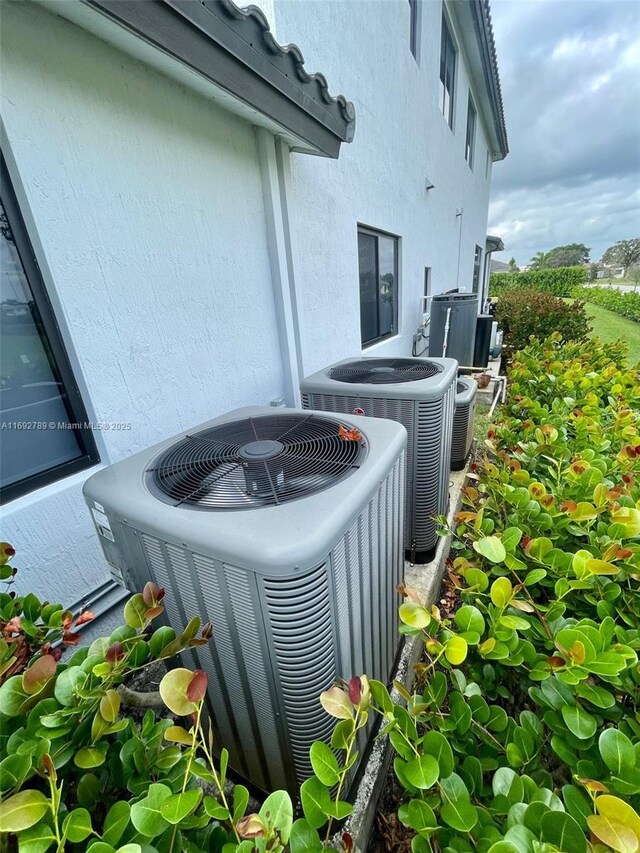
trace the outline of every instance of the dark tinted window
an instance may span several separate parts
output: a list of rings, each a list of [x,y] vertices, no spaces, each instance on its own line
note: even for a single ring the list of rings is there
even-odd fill
[[[397,330],[397,238],[379,233],[360,230],[358,236],[361,324],[362,345],[370,344],[382,338],[395,334]]]
[[[32,489],[67,475],[98,460],[95,444],[90,431],[86,427],[87,415],[80,398],[13,191],[3,160],[0,202],[0,488],[5,502]]]

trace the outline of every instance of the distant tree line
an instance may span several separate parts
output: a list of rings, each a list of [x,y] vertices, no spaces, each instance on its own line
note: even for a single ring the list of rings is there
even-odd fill
[[[581,243],[575,243],[555,247],[548,252],[540,251],[535,254],[530,262],[530,269],[547,269],[563,267],[586,265],[590,263],[590,248]],[[609,265],[617,265],[623,268],[625,277],[631,267],[640,262],[640,237],[631,239],[618,241],[606,250],[602,258],[602,263]],[[595,279],[597,272],[597,265],[591,264],[590,271],[590,277]],[[515,265],[515,260],[511,259],[509,266]]]

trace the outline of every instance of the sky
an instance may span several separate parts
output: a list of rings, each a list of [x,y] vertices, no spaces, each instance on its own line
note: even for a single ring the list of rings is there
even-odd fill
[[[505,263],[514,255],[519,265],[527,264],[536,251],[547,251],[557,245],[582,242],[591,248],[591,261],[599,260],[606,249],[618,240],[640,237],[640,0],[492,0],[491,5],[510,151],[505,161],[494,163],[488,233],[502,236],[506,250],[492,257]]]

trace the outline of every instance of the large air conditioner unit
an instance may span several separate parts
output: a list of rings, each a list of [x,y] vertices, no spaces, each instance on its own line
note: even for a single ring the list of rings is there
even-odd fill
[[[360,358],[343,360],[304,379],[301,384],[302,403],[305,408],[325,411],[362,414],[375,417],[392,419],[404,425],[408,433],[405,520],[405,548],[412,558],[423,563],[433,555],[437,542],[435,516],[446,513],[448,504],[451,442],[457,362],[453,359],[439,358]]]
[[[456,384],[455,407],[452,436],[451,457],[451,470],[459,470],[464,468],[473,441],[474,429],[475,403],[478,384],[474,379],[462,376],[458,378]]]
[[[208,704],[220,741],[229,750],[231,767],[263,791],[286,788],[293,793],[310,774],[309,748],[315,739],[329,740],[334,722],[321,707],[318,696],[338,678],[363,674],[386,682],[390,678],[397,648],[397,591],[403,572],[402,520],[404,499],[406,432],[398,423],[296,410],[249,408],[236,410],[98,472],[85,483],[84,492],[105,554],[115,576],[134,591],[150,579],[166,589],[166,615],[177,630],[195,614],[214,625],[213,643],[189,651],[187,664],[206,670],[209,677]]]

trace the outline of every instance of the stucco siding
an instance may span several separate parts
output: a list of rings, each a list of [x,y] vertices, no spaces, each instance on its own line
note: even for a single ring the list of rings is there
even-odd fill
[[[361,351],[357,223],[399,236],[400,334],[365,351],[374,355],[408,355],[421,314],[425,266],[431,268],[432,292],[471,287],[475,244],[484,250],[491,170],[486,168],[487,139],[479,112],[473,171],[464,158],[469,79],[463,52],[458,54],[454,129],[449,128],[438,107],[442,3],[422,2],[419,64],[409,50],[409,4],[402,0],[268,0],[267,12],[280,42],[301,44],[308,69],[325,72],[333,92],[343,92],[355,105],[357,117],[355,142],[342,145],[339,160],[291,153],[289,178],[266,174],[268,145],[262,130],[262,160],[251,124],[57,15],[27,1],[1,4],[2,72],[0,86],[3,137],[12,178],[91,419],[130,426],[96,435],[103,464],[108,464],[239,405],[266,404],[287,388],[272,277],[280,276],[280,300],[293,288],[302,311],[279,326],[300,335],[304,374]],[[3,507],[1,535],[19,550],[20,588],[66,603],[82,598],[107,578],[107,568],[80,491],[89,471],[40,489]],[[270,179],[278,210],[265,200]],[[426,192],[427,176],[436,187]]]
[[[469,79],[463,53],[458,54],[454,128],[452,132],[439,110],[438,97],[442,3],[423,2],[420,38],[420,65],[409,50],[409,4],[404,0],[335,0],[331,2],[280,0],[274,6],[279,40],[295,40],[304,46],[306,65],[323,69],[337,91],[346,91],[356,107],[357,122],[354,143],[343,147],[338,163],[292,154],[292,225],[296,267],[306,309],[302,324],[305,372],[311,372],[336,359],[360,352],[357,222],[400,236],[400,335],[369,350],[372,354],[409,355],[421,308],[425,267],[430,267],[433,293],[456,287],[471,289],[475,246],[485,244],[490,181],[486,177],[487,142],[482,122],[478,119],[473,172],[464,159]],[[425,191],[427,175],[436,189]]]
[[[87,403],[98,421],[132,424],[130,429],[100,433],[103,462],[111,462],[236,406],[267,402],[282,393],[283,380],[268,259],[262,195],[254,130],[251,126],[45,10],[25,3],[2,5],[2,116],[14,166],[16,187],[29,210],[38,239],[46,282],[61,311],[88,395]],[[3,535],[19,549],[20,565],[33,567],[29,583],[51,597],[70,597],[69,579],[77,579],[78,594],[107,575],[81,495],[81,482],[63,483],[4,507]]]

